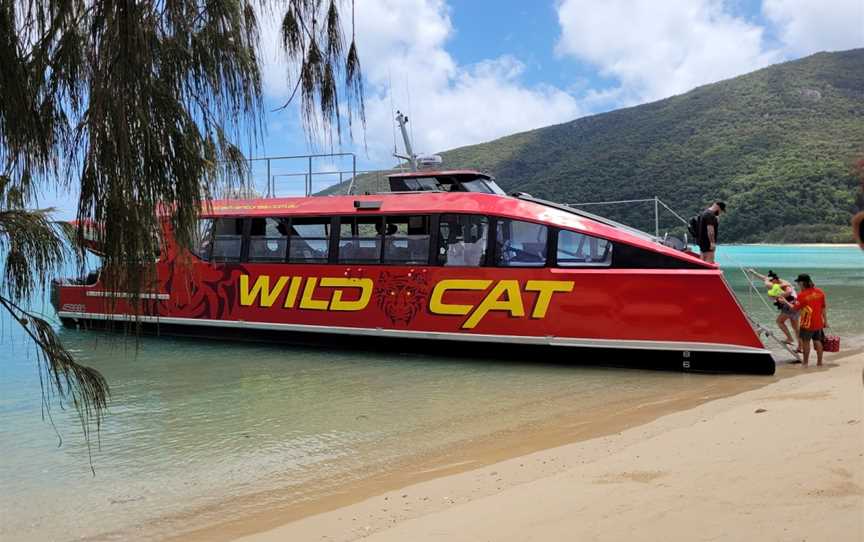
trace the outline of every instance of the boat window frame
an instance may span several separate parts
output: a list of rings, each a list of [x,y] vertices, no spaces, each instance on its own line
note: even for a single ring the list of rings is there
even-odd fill
[[[556,227],[554,233],[554,247],[550,246],[548,250],[554,249],[551,260],[555,260],[553,266],[560,269],[575,269],[598,268],[610,268],[614,267],[615,242],[607,238],[572,229]],[[563,232],[580,235],[586,238],[591,238],[604,241],[609,244],[608,250],[609,254],[608,262],[588,263],[584,262],[580,263],[562,265],[558,260],[559,235]]]
[[[291,217],[278,215],[266,215],[262,216],[252,216],[246,217],[248,223],[247,230],[248,234],[245,237],[244,241],[246,253],[242,262],[256,264],[277,264],[288,263],[288,257],[290,253],[291,227]],[[287,233],[284,237],[285,243],[285,248],[281,259],[265,260],[250,260],[252,235],[251,234],[251,228],[252,224],[255,219],[263,219],[265,222],[265,233],[266,231],[266,221],[270,219],[283,223],[287,229]],[[266,239],[280,239],[275,237],[265,235],[256,237]]]
[[[210,243],[208,249],[208,257],[206,260],[200,257],[196,252],[190,251],[194,255],[200,260],[210,265],[227,265],[244,263],[246,260],[246,253],[248,246],[248,232],[252,222],[244,216],[206,216],[199,218],[199,223],[203,220],[211,220],[211,226],[209,232]],[[217,238],[215,230],[215,225],[218,220],[237,220],[241,221],[241,229],[240,240],[241,244],[238,258],[234,260],[224,260],[214,261],[213,256]]]
[[[332,218],[330,246],[332,257],[328,264],[353,266],[374,265],[393,267],[408,267],[412,266],[429,267],[433,266],[437,253],[435,249],[438,237],[437,230],[439,222],[439,215],[435,213],[365,213],[354,215],[346,214],[334,215]],[[386,225],[389,218],[413,217],[413,215],[427,219],[429,231],[429,244],[426,256],[426,263],[404,263],[387,261],[385,257],[386,241]],[[377,261],[357,262],[349,262],[339,261],[339,243],[342,238],[341,229],[343,222],[343,218],[347,219],[362,218],[374,218],[379,220],[381,224],[381,233],[376,236],[381,243]],[[353,226],[352,233],[356,233]]]
[[[333,230],[335,218],[329,215],[290,216],[290,215],[270,214],[266,215],[254,215],[242,217],[245,222],[244,229],[242,255],[242,263],[261,265],[280,265],[284,264],[303,265],[326,265],[332,263],[331,255],[333,248]],[[312,262],[308,261],[291,261],[291,247],[295,238],[305,238],[298,235],[291,235],[296,219],[318,219],[329,227],[326,239],[328,252],[327,261]],[[286,227],[288,233],[285,237],[286,243],[285,249],[281,259],[266,261],[250,261],[249,256],[251,245],[251,228],[253,220],[262,218],[282,221]],[[323,237],[314,237],[313,239],[323,240]]]
[[[240,262],[243,263],[248,262],[248,258],[250,245],[250,238],[252,221],[252,217],[243,217],[242,220],[243,220],[241,241]]]
[[[205,216],[207,217],[199,217],[196,227],[196,246],[190,247],[188,249],[190,253],[201,261],[209,264],[212,262],[213,240],[213,233],[215,217]],[[206,258],[202,257],[197,248],[205,241],[205,237],[207,241],[207,249]],[[204,236],[200,235],[202,233],[200,228],[203,221],[209,221],[209,225]]]
[[[485,219],[488,228],[484,254],[480,263],[473,267],[523,269],[599,267],[611,267],[604,264],[561,266],[558,261],[557,249],[560,232],[565,231],[605,240],[614,244],[611,240],[600,237],[534,220],[474,212],[432,212],[428,213],[374,213],[327,215],[310,215],[294,216],[277,214],[261,216],[208,216],[201,219],[213,221],[208,261],[198,257],[202,262],[221,265],[243,263],[262,265],[272,264],[313,265],[337,265],[348,266],[377,265],[391,267],[417,266],[426,267],[448,267],[440,262],[438,251],[441,234],[440,229],[442,216],[462,216]],[[524,222],[547,228],[546,251],[547,255],[543,265],[522,265],[498,266],[500,251],[497,241],[499,222],[504,220]],[[400,218],[420,215],[427,218],[429,230],[429,244],[426,263],[404,263],[387,261],[385,257],[385,228],[389,218]],[[376,261],[353,263],[339,261],[339,244],[343,219],[374,218],[382,223],[382,233],[376,236],[379,240],[379,253]],[[262,261],[250,261],[252,220],[256,218],[282,220],[288,229],[285,251],[282,260]],[[313,219],[329,225],[327,262],[291,261],[290,256],[294,240],[303,237],[292,234],[296,219]],[[213,261],[215,221],[221,219],[242,220],[242,235],[241,256],[238,261]]]
[[[337,215],[311,215],[295,216],[274,214],[236,217],[228,216],[208,216],[200,219],[211,221],[210,234],[211,243],[208,247],[208,260],[198,257],[202,262],[210,264],[232,264],[241,263],[261,265],[275,264],[310,265],[341,265],[345,266],[366,265],[380,265],[392,267],[403,266],[416,266],[429,267],[434,265],[435,250],[438,234],[439,215],[435,213],[365,213],[356,215],[341,214]],[[388,218],[410,217],[420,216],[427,220],[429,231],[429,244],[426,256],[426,263],[403,263],[386,261],[384,257],[384,229]],[[377,260],[373,262],[350,263],[339,261],[339,242],[341,238],[342,218],[369,217],[379,219],[382,225],[382,232],[379,236],[380,248]],[[282,259],[269,261],[250,261],[252,220],[257,218],[282,220],[289,232],[286,238],[286,248]],[[291,233],[298,219],[315,219],[327,224],[329,228],[327,239],[328,254],[326,262],[291,261],[291,249],[295,239],[303,237]],[[214,242],[213,225],[215,221],[224,218],[238,220],[242,220],[241,257],[239,261],[223,262],[212,262],[212,254]]]
[[[378,265],[390,267],[410,266],[431,267],[448,267],[439,261],[439,250],[441,216],[452,215],[486,218],[488,230],[484,257],[480,265],[470,267],[487,267],[519,269],[538,269],[547,268],[570,269],[604,268],[687,269],[702,269],[702,267],[672,259],[665,255],[653,254],[659,260],[652,265],[635,265],[620,261],[617,248],[621,243],[608,238],[573,229],[533,220],[475,212],[398,213],[363,213],[356,216],[373,216],[382,220],[382,231],[388,217],[422,216],[428,217],[429,229],[429,247],[426,264],[389,262],[384,259],[385,245],[382,232],[379,257],[376,262],[353,264],[338,262],[338,246],[341,233],[341,216],[353,217],[349,214],[303,215],[298,216],[278,214],[237,216],[227,215],[209,215],[200,217],[198,222],[209,221],[209,242],[206,259],[190,247],[189,251],[198,261],[212,266],[231,265],[246,263],[259,265],[278,264],[308,265]],[[514,220],[536,224],[547,228],[547,257],[544,266],[498,266],[499,248],[496,240],[499,220]],[[288,229],[285,253],[283,260],[263,261],[249,261],[252,221],[256,218],[271,218],[284,221]],[[291,234],[297,219],[316,219],[329,226],[327,242],[328,252],[327,260],[318,262],[290,261],[291,249],[294,239],[301,236]],[[563,231],[605,241],[610,244],[611,257],[609,263],[589,263],[562,265],[558,258],[559,237]],[[213,261],[213,253],[216,245],[215,224],[220,219],[242,220],[240,258],[230,261]],[[636,247],[629,247],[633,250],[646,252]]]
[[[343,215],[335,216],[336,226],[331,227],[331,237],[335,237],[335,246],[336,252],[330,262],[339,265],[379,265],[383,263],[384,240],[385,215],[376,213],[360,213],[352,215]],[[339,251],[342,238],[342,231],[343,219],[347,219],[351,220],[351,239],[378,239],[378,252],[376,261],[340,261],[340,256]],[[377,235],[373,237],[369,236],[362,237],[358,235],[357,220],[362,219],[370,219],[372,218],[377,219]]]
[[[427,267],[432,265],[433,257],[435,253],[433,241],[437,242],[437,236],[436,231],[432,227],[437,228],[438,221],[436,213],[391,213],[382,215],[384,219],[383,223],[382,236],[380,265],[387,266],[420,266]],[[426,223],[428,232],[426,259],[426,263],[413,263],[388,261],[386,256],[387,226],[391,218],[409,218],[412,217],[422,217]]]
[[[434,223],[429,226],[434,228],[432,235],[434,236],[430,241],[430,266],[439,267],[468,267],[472,268],[493,267],[494,260],[491,251],[494,250],[495,240],[492,234],[493,228],[497,228],[497,216],[482,213],[460,212],[446,212],[444,213],[434,213]],[[448,266],[440,262],[438,250],[439,246],[440,232],[440,220],[442,216],[455,216],[461,216],[484,217],[487,222],[486,243],[483,258],[479,265],[473,266]]]
[[[280,262],[271,262],[278,264],[303,265],[328,265],[334,262],[333,249],[334,251],[334,238],[333,233],[336,222],[336,217],[329,215],[303,215],[299,216],[283,215],[266,215],[270,217],[284,219],[287,226],[288,233],[284,259]],[[296,219],[316,219],[329,226],[329,230],[327,234],[327,256],[326,261],[319,261],[315,262],[305,261],[291,261],[291,250],[295,238],[306,239],[305,237],[293,234]],[[322,240],[322,237],[310,237],[310,239]],[[262,262],[249,262],[252,263],[264,263]]]
[[[491,254],[491,259],[490,266],[503,269],[540,269],[554,267],[551,263],[550,252],[552,245],[550,242],[554,236],[556,240],[555,247],[557,251],[557,231],[560,229],[547,223],[534,220],[527,220],[520,218],[514,218],[502,216],[496,216],[494,223],[495,227],[494,236],[490,236],[491,241],[494,246],[494,253]],[[546,256],[542,265],[498,265],[500,253],[500,248],[497,241],[498,229],[498,222],[503,220],[521,222],[538,225],[546,228]]]

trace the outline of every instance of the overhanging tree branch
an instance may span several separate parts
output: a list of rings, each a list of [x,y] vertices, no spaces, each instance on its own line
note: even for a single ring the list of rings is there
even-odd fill
[[[359,67],[354,40],[352,3],[352,38],[346,59],[338,0],[180,0],[165,2],[86,0],[19,0],[0,2],[0,245],[5,247],[3,307],[27,320],[26,329],[41,353],[58,396],[70,398],[84,420],[99,420],[108,395],[97,374],[78,368],[45,320],[27,314],[20,302],[59,271],[65,257],[58,250],[60,237],[49,233],[49,212],[27,210],[37,206],[36,193],[75,187],[78,193],[76,240],[83,241],[86,227],[100,232],[106,290],[130,292],[133,307],[153,270],[164,222],[168,221],[179,244],[189,246],[194,238],[199,212],[217,186],[243,171],[246,162],[234,140],[250,130],[258,137],[263,129],[263,103],[256,9],[284,8],[283,43],[291,64],[297,68],[302,120],[312,140],[323,130],[341,139],[340,76],[345,75],[349,128],[353,109],[364,119]]]

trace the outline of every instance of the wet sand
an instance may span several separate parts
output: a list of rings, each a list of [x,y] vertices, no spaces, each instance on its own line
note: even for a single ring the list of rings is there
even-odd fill
[[[582,434],[563,419],[559,434],[546,430],[523,436],[521,448],[479,447],[451,457],[452,464],[425,471],[408,470],[314,503],[259,514],[244,521],[186,535],[184,539],[238,539],[248,542],[295,540],[347,541],[362,538],[375,541],[434,540],[716,540],[864,540],[864,356],[861,352],[826,358],[827,369],[780,367],[779,377],[763,380],[763,385],[736,383],[739,389],[717,389],[701,397],[673,397],[654,405],[614,409],[606,423],[596,420],[584,425]]]

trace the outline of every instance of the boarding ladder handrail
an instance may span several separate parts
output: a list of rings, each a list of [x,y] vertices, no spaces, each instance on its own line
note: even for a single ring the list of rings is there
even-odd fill
[[[772,339],[793,356],[795,360],[800,361],[800,356],[797,350],[792,349],[789,344],[785,342],[763,324],[755,320],[747,311],[743,311],[751,325],[761,334]],[[751,298],[754,294],[773,315],[774,311],[771,305],[765,298],[753,282],[752,277],[745,266],[730,256],[725,256],[730,259],[737,266],[744,276],[747,281],[750,288]]]
[[[654,203],[654,211],[655,240],[660,242],[659,212],[661,207],[667,210],[679,221],[687,227],[688,222],[658,197],[647,198],[592,202],[570,203],[566,207],[574,207],[642,203]],[[771,338],[797,360],[800,360],[799,353],[791,347],[767,327],[757,320],[742,307],[742,311],[751,325],[758,334]],[[753,282],[746,268],[734,259],[726,255],[744,275],[750,288],[751,297],[754,293],[773,314],[773,309]],[[634,228],[624,225],[627,229],[634,230]],[[685,232],[685,243],[687,243],[687,236]],[[636,231],[644,234],[641,230]]]

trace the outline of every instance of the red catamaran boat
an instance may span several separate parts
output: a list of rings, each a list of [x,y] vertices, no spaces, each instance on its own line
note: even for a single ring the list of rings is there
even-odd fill
[[[389,176],[391,192],[359,196],[329,196],[216,201],[202,214],[200,241],[191,251],[177,246],[166,223],[164,248],[157,266],[159,287],[141,296],[137,319],[163,333],[228,338],[323,342],[330,345],[366,345],[420,349],[438,345],[463,355],[469,350],[554,351],[553,359],[684,370],[773,374],[775,364],[716,266],[704,263],[692,253],[665,246],[648,234],[579,210],[519,194],[508,197],[488,175],[470,170],[401,173]],[[136,318],[128,293],[106,291],[97,276],[87,280],[55,282],[52,300],[64,324],[92,326]]]

